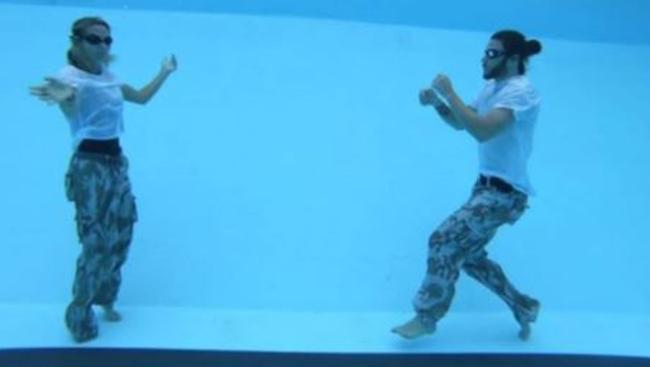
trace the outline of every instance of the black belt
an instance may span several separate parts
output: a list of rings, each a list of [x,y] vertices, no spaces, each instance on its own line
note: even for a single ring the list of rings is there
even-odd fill
[[[480,175],[478,181],[480,185],[488,187],[492,187],[501,192],[505,193],[509,193],[514,191],[515,189],[512,185],[505,181],[497,177]]]
[[[122,152],[118,139],[101,140],[89,139],[82,140],[77,149],[77,151],[86,153],[90,153],[101,154],[113,156],[119,156]]]

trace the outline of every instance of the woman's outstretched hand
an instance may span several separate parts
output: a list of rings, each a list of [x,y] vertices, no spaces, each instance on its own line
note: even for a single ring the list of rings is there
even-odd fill
[[[50,77],[45,77],[46,83],[36,86],[30,87],[30,94],[31,94],[37,97],[41,100],[49,104],[58,104],[72,99],[75,94],[75,88],[57,79]]]

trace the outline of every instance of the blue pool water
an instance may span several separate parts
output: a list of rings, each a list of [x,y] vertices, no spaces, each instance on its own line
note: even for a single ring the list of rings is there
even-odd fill
[[[58,108],[42,104],[28,94],[28,88],[64,66],[69,26],[79,16],[99,14],[112,24],[117,60],[111,68],[123,80],[140,87],[155,75],[164,56],[176,53],[180,68],[146,107],[128,106],[125,112],[126,131],[123,141],[140,216],[118,303],[126,318],[120,325],[100,325],[100,337],[89,346],[286,351],[407,353],[476,352],[606,354],[650,357],[650,277],[648,235],[650,196],[650,70],[650,2],[567,1],[562,9],[530,2],[534,12],[518,11],[513,1],[496,2],[505,12],[469,1],[437,6],[411,1],[397,7],[383,1],[373,8],[366,2],[300,3],[285,1],[214,5],[201,1],[157,3],[154,9],[148,2],[0,1],[0,41],[5,51],[0,76],[5,85],[0,98],[4,113],[1,153],[0,272],[0,348],[74,346],[62,323],[78,252],[73,206],[64,199],[63,178],[72,149],[68,128]],[[544,44],[543,52],[531,60],[529,76],[544,98],[529,169],[536,192],[525,215],[515,226],[502,228],[487,250],[520,289],[543,300],[543,311],[528,344],[516,340],[516,326],[501,301],[467,277],[461,277],[452,309],[433,337],[408,344],[388,331],[411,315],[410,301],[424,274],[427,238],[431,231],[466,199],[477,172],[476,143],[466,134],[454,131],[417,103],[417,95],[440,71],[448,74],[462,98],[472,100],[481,86],[480,56],[493,30],[513,26]],[[451,16],[471,6],[484,16]]]

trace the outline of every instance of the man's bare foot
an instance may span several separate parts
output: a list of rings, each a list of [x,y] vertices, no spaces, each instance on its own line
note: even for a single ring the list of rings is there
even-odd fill
[[[393,328],[391,331],[407,339],[414,339],[435,332],[435,325],[431,326],[424,324],[419,317],[420,316],[415,316],[414,318],[402,325]]]
[[[120,313],[115,310],[112,305],[105,305],[103,306],[102,306],[104,313],[104,319],[107,321],[112,322],[116,322],[121,321],[122,317],[121,317]]]
[[[526,341],[529,339],[531,331],[530,324],[531,323],[523,323],[521,324],[520,325],[520,330],[518,334],[518,336],[521,340]]]
[[[527,307],[525,314],[521,314],[515,315],[516,319],[520,326],[520,330],[518,334],[519,338],[524,341],[528,340],[530,338],[531,330],[530,324],[536,321],[539,311],[541,305],[540,305],[539,301],[533,299],[529,299]]]

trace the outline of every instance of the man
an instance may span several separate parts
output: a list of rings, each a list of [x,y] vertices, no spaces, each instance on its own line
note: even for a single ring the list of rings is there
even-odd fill
[[[415,318],[391,330],[409,340],[435,332],[437,322],[449,309],[455,290],[454,285],[461,269],[494,292],[507,303],[520,326],[519,337],[524,341],[530,336],[530,323],[536,320],[540,305],[538,301],[517,291],[508,280],[499,265],[488,259],[485,247],[502,224],[516,222],[526,209],[527,198],[533,191],[527,175],[527,162],[531,152],[533,133],[541,101],[525,75],[528,58],[541,51],[541,44],[535,40],[527,40],[520,32],[507,30],[495,33],[488,42],[482,61],[483,77],[488,81],[475,102],[467,106],[456,93],[449,78],[441,74],[434,79],[431,88],[420,91],[420,104],[433,106],[441,118],[455,129],[466,131],[479,142],[479,175],[468,201],[441,224],[430,237],[426,276],[413,302],[416,313]]]

